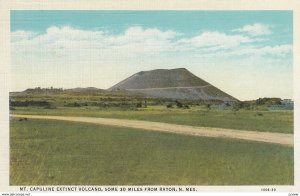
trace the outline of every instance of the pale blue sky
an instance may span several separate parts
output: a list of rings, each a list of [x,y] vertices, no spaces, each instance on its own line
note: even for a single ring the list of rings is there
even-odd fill
[[[275,31],[268,36],[271,44],[288,43],[292,43],[292,11],[56,11],[11,11],[11,31],[24,30],[42,33],[46,31],[49,26],[59,26],[57,27],[70,26],[82,29],[105,29],[113,33],[120,33],[132,26],[142,26],[146,28],[151,28],[155,27],[164,30],[172,30],[183,33],[187,35],[196,35],[204,31],[220,31],[232,34],[231,30],[238,28],[246,24],[260,23],[273,25]]]
[[[11,11],[12,52],[12,90],[23,90],[30,87],[40,86],[44,87],[49,86],[68,88],[94,86],[100,88],[108,88],[117,82],[139,71],[161,68],[170,68],[185,67],[198,76],[228,93],[242,100],[263,97],[271,97],[292,98],[292,67],[293,20],[291,11]]]

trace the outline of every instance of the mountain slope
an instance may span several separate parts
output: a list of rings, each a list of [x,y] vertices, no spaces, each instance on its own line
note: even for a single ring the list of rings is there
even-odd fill
[[[148,96],[163,98],[178,99],[196,100],[213,101],[236,101],[238,100],[215,87],[207,82],[196,76],[184,68],[174,69],[169,70],[165,69],[160,69],[149,71],[145,71],[139,72],[122,81],[107,90],[113,91],[120,90],[124,90],[136,93],[141,93]]]

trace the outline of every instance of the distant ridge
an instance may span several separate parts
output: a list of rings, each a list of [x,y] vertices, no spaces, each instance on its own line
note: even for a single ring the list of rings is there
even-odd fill
[[[195,100],[214,101],[227,101],[229,102],[234,101],[238,101],[237,99],[215,87],[209,83],[196,76],[184,68],[178,68],[176,69],[159,69],[148,71],[142,71],[135,74],[111,87],[107,90],[112,91],[124,90],[136,93],[140,93],[149,96],[162,98],[177,99]]]
[[[19,95],[36,94],[45,94],[43,95],[66,93],[86,93],[101,92],[105,92],[105,90],[96,88],[94,87],[81,88],[81,87],[67,89],[57,88],[43,88],[37,87],[35,88],[29,88],[23,91],[19,92],[10,92],[10,94],[15,95]]]
[[[96,88],[94,87],[88,87],[84,88],[78,87],[77,88],[67,89],[65,89],[65,91],[70,92],[79,92],[77,93],[82,92],[91,92],[100,91],[104,91],[106,90]]]

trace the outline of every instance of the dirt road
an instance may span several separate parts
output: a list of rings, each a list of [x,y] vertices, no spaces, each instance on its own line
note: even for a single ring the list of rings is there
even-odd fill
[[[247,140],[263,142],[281,144],[291,146],[294,144],[293,134],[274,133],[266,132],[247,131],[228,129],[217,128],[199,127],[180,125],[166,123],[143,121],[137,120],[117,119],[105,118],[87,117],[53,116],[31,115],[11,115],[11,117],[26,118],[39,119],[58,120],[89,123],[105,125],[123,127],[134,128],[148,130],[163,132],[167,132],[181,134],[197,136],[210,137],[219,137],[240,139]]]

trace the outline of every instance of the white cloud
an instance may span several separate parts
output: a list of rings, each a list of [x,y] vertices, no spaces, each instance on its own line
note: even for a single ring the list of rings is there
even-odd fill
[[[126,30],[123,35],[112,36],[108,38],[111,43],[125,43],[132,42],[136,43],[148,41],[153,41],[158,40],[162,41],[171,39],[175,37],[178,33],[168,30],[170,31],[162,31],[156,28],[151,28],[145,29],[141,27],[137,26],[135,27],[131,27]]]
[[[18,54],[17,56],[40,56],[44,59],[58,57],[69,57],[69,59],[78,60],[78,58],[90,58],[90,55],[96,55],[97,59],[106,58],[112,54],[121,58],[131,58],[135,56],[146,56],[161,55],[165,52],[189,52],[194,53],[198,51],[207,55],[211,54],[216,55],[247,55],[247,54],[283,56],[291,52],[291,45],[266,46],[260,47],[254,45],[258,40],[244,35],[231,35],[216,31],[212,32],[204,32],[193,37],[185,37],[180,33],[172,31],[162,31],[156,28],[130,27],[121,34],[113,35],[103,31],[82,30],[66,26],[61,28],[53,26],[48,28],[45,34],[37,34],[33,32],[19,31],[11,32],[13,53]]]
[[[199,48],[218,49],[228,49],[236,47],[244,43],[248,43],[253,41],[249,38],[249,37],[241,35],[228,35],[224,33],[216,32],[205,32],[197,36],[190,38],[182,39],[177,42],[181,43],[194,46]]]
[[[283,57],[292,52],[292,45],[288,44],[285,44],[283,45],[268,46],[260,47],[261,48],[250,46],[252,47],[247,47],[241,48],[236,52],[234,53],[237,55],[249,55],[249,54],[253,55],[257,55],[261,56],[266,55],[270,55],[279,57]]]
[[[271,28],[271,26],[266,24],[257,23],[253,23],[255,24],[247,25],[246,25],[241,28],[235,29],[232,31],[237,32],[243,32],[248,34],[252,36],[268,35],[272,33]]]
[[[11,36],[11,41],[14,42],[20,41],[23,40],[27,40],[32,38],[38,34],[30,31],[16,31],[12,33]]]
[[[130,27],[120,34],[113,34],[100,30],[84,30],[71,27],[48,27],[47,32],[38,34],[34,32],[22,31],[11,32],[13,87],[16,91],[30,87],[43,86],[54,86],[68,88],[80,86],[93,86],[101,88],[107,88],[138,71],[161,68],[172,68],[184,66],[192,71],[201,75],[202,70],[206,70],[207,80],[212,83],[216,78],[224,76],[226,71],[228,76],[232,76],[234,67],[226,69],[221,66],[227,64],[236,64],[238,69],[243,71],[237,75],[248,74],[244,71],[245,63],[258,69],[257,65],[264,68],[267,54],[271,56],[269,64],[273,66],[279,58],[285,63],[286,56],[292,52],[292,45],[288,44],[276,45],[263,45],[263,41],[245,34],[228,34],[216,31],[204,32],[191,37],[170,30],[164,31],[157,28],[145,28],[138,26]],[[216,85],[226,90],[226,85],[222,86],[223,81]],[[255,78],[254,71],[248,78]]]

